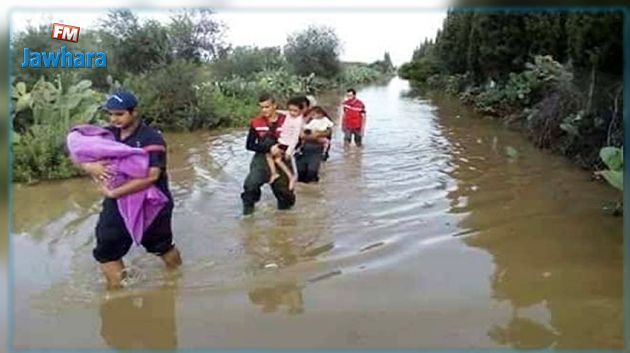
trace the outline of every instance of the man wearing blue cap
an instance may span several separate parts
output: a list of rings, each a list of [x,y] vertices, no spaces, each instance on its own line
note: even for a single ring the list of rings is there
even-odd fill
[[[173,202],[168,186],[168,177],[166,171],[166,144],[161,134],[147,125],[139,118],[137,108],[138,101],[131,92],[117,92],[109,97],[104,106],[109,115],[111,126],[107,127],[114,135],[116,140],[129,146],[146,149],[149,156],[149,172],[146,178],[133,179],[111,191],[102,185],[101,191],[105,197],[96,228],[96,246],[92,252],[95,258],[100,264],[111,288],[119,287],[124,267],[122,259],[132,245],[132,240],[117,205],[116,198],[143,190],[154,185],[168,198],[168,202],[144,233],[141,243],[148,251],[161,257],[168,268],[172,269],[181,265],[181,257],[173,242],[171,225]],[[86,172],[96,179],[104,183],[114,177],[106,162],[85,163],[81,165]]]

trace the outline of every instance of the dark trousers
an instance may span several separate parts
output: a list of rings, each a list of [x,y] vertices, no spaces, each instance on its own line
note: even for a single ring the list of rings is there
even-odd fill
[[[250,164],[250,170],[244,182],[244,190],[241,194],[241,198],[245,207],[253,207],[255,203],[259,201],[261,197],[261,187],[269,181],[270,177],[270,173],[266,158],[264,153],[256,153],[253,158]],[[275,180],[271,185],[272,191],[277,200],[278,209],[290,209],[295,203],[295,195],[293,191],[289,190],[289,179],[285,173],[280,173],[280,177]],[[291,162],[286,165],[291,169]]]
[[[347,143],[351,143],[352,139],[353,135],[354,137],[354,141],[357,146],[361,146],[362,144],[362,139],[361,130],[362,129],[359,128],[355,129],[344,129],[344,141]]]
[[[306,142],[302,149],[302,153],[296,157],[296,164],[298,171],[298,181],[306,183],[319,181],[319,178],[318,174],[322,159],[323,147],[321,144],[313,142]]]

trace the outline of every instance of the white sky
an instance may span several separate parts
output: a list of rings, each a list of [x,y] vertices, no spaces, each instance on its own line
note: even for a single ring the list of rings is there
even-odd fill
[[[426,38],[433,38],[440,27],[446,14],[446,8],[437,6],[429,7],[408,7],[413,2],[400,0],[394,2],[374,1],[367,7],[339,7],[331,6],[332,2],[326,0],[315,5],[311,1],[308,8],[281,6],[252,9],[246,5],[238,6],[239,1],[229,1],[229,8],[218,9],[216,16],[228,26],[227,41],[234,45],[282,46],[286,41],[287,35],[305,28],[311,24],[322,24],[334,27],[343,45],[342,60],[370,62],[381,59],[385,51],[389,51],[396,66],[409,60],[414,49]],[[11,31],[22,30],[30,23],[34,24],[58,22],[88,28],[93,25],[106,13],[105,9],[93,10],[77,7],[60,11],[51,9],[47,11],[14,9],[11,14]],[[134,10],[142,19],[151,18],[166,22],[171,13],[168,7],[158,10]],[[357,3],[351,0],[348,4]]]

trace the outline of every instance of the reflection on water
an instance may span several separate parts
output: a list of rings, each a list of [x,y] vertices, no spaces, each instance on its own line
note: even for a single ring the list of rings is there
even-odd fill
[[[623,323],[621,311],[622,303],[622,249],[618,245],[621,238],[621,225],[618,219],[603,216],[599,210],[603,203],[598,194],[605,192],[612,201],[616,196],[594,183],[585,182],[589,175],[571,169],[566,161],[560,158],[539,153],[530,145],[518,144],[519,154],[526,156],[512,161],[504,150],[517,144],[518,136],[483,125],[471,134],[471,126],[460,119],[451,118],[455,114],[442,112],[444,121],[449,127],[447,137],[453,141],[458,157],[453,160],[454,169],[450,174],[458,180],[458,187],[447,195],[453,207],[451,211],[467,215],[458,226],[478,233],[463,240],[466,244],[486,250],[492,254],[496,267],[491,278],[494,299],[509,302],[513,310],[510,320],[489,330],[489,335],[498,343],[520,348],[590,346],[599,346],[608,342],[623,343],[619,329]],[[593,329],[592,317],[607,317],[598,324],[598,335],[595,339],[588,332]],[[537,307],[541,308],[528,317],[522,317],[522,313]]]
[[[305,205],[307,211],[300,214],[293,212],[287,212],[277,215],[271,219],[252,219],[242,223],[241,232],[241,237],[244,241],[245,252],[250,258],[249,272],[253,275],[247,287],[251,288],[248,293],[249,299],[264,312],[275,312],[285,306],[288,314],[299,314],[304,312],[304,305],[300,277],[286,270],[297,264],[315,260],[320,255],[334,248],[334,243],[325,241],[326,227],[326,221],[329,217],[327,209],[316,204]]]
[[[304,312],[304,305],[301,290],[295,283],[288,283],[282,283],[269,287],[262,287],[251,290],[248,294],[252,303],[261,307],[262,312],[276,312],[280,307],[285,306],[288,313],[291,314],[299,314]]]
[[[142,293],[132,293],[116,296],[103,300],[100,306],[99,311],[101,322],[100,334],[109,347],[117,349],[173,349],[177,347],[177,333],[175,299],[176,292],[174,288],[169,287],[158,290]],[[120,323],[124,317],[124,324]]]
[[[266,186],[254,217],[242,220],[239,196],[252,154],[245,151],[245,132],[241,130],[167,135],[171,184],[176,203],[174,218],[175,239],[185,258],[176,291],[158,259],[134,247],[127,260],[138,278],[123,295],[104,301],[100,276],[90,253],[94,244],[93,229],[99,209],[98,195],[84,179],[15,188],[14,224],[16,257],[16,344],[21,348],[127,348],[305,348],[452,348],[491,347],[618,348],[622,346],[622,220],[601,215],[600,206],[619,197],[614,189],[589,181],[589,176],[562,159],[535,149],[524,137],[485,119],[472,120],[474,115],[457,102],[439,97],[416,98],[405,94],[407,83],[396,78],[386,86],[369,87],[358,92],[370,111],[364,149],[344,149],[339,128],[335,131],[330,159],[322,167],[320,184],[298,184],[296,208],[278,212],[271,190]],[[323,103],[331,112],[339,100],[326,98]]]

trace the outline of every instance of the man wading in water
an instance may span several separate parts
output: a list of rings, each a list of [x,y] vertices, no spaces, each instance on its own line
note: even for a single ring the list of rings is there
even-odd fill
[[[342,129],[344,133],[344,146],[346,147],[350,145],[353,135],[354,137],[354,141],[357,147],[362,147],[362,138],[365,131],[366,115],[365,106],[362,101],[356,98],[356,91],[352,88],[347,90],[346,99],[342,105],[343,111],[343,115],[341,119],[342,123]]]
[[[251,215],[254,211],[255,203],[259,201],[261,196],[261,189],[262,185],[269,182],[271,174],[267,163],[266,154],[270,152],[275,155],[279,155],[283,153],[276,144],[286,117],[286,116],[277,112],[277,105],[274,98],[268,94],[263,94],[259,99],[260,116],[253,118],[250,123],[250,127],[246,143],[246,149],[255,152],[250,165],[250,170],[244,182],[244,190],[241,195],[243,206],[243,215]],[[293,191],[289,189],[289,179],[285,173],[281,173],[280,176],[271,183],[273,193],[277,200],[278,210],[290,209],[295,203],[295,195]]]
[[[141,148],[148,152],[148,176],[132,179],[112,189],[108,185],[108,181],[115,178],[116,172],[111,170],[108,161],[100,161],[79,164],[82,169],[99,182],[99,189],[105,197],[96,228],[96,245],[93,251],[94,258],[100,263],[100,267],[106,278],[110,289],[120,288],[125,268],[122,259],[132,245],[133,241],[119,208],[117,199],[133,194],[154,186],[166,196],[167,203],[143,233],[141,244],[149,252],[161,257],[168,269],[174,269],[181,265],[181,256],[174,244],[171,224],[174,204],[168,185],[168,177],[166,171],[166,144],[161,134],[145,124],[139,116],[136,107],[138,103],[137,98],[129,92],[119,92],[109,97],[104,107],[108,112],[111,125],[106,128],[112,133],[116,141],[128,146]],[[142,207],[149,207],[146,202]]]

